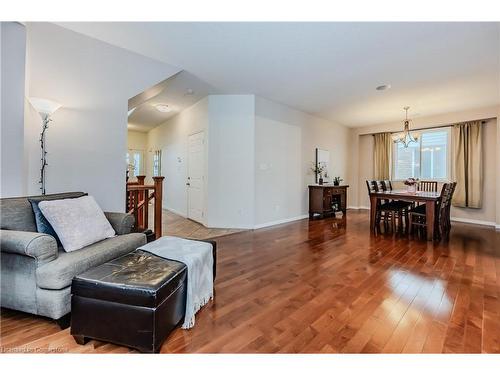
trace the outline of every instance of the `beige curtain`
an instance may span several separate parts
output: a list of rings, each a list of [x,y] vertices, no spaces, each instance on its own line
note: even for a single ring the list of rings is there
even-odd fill
[[[482,126],[481,121],[475,121],[454,125],[452,129],[453,159],[453,176],[457,183],[452,202],[455,207],[482,208],[483,175],[482,138]]]
[[[391,137],[391,133],[381,133],[377,134],[374,134],[374,179],[381,180],[385,180],[390,179],[391,156],[392,152],[392,148],[393,142]]]

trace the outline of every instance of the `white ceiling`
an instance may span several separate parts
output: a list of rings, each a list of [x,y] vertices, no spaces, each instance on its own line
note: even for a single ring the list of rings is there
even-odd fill
[[[157,86],[161,85],[160,92],[149,99],[136,106],[129,115],[128,120],[128,129],[137,131],[146,132],[161,124],[206,96],[210,94],[215,94],[219,92],[214,88],[185,71],[183,71],[166,80]],[[173,110],[170,112],[161,112],[156,109],[156,104],[166,104]]]
[[[60,23],[60,25],[110,43],[177,66],[190,72],[202,80],[226,93],[252,93],[351,127],[377,124],[402,119],[404,105],[411,106],[410,115],[417,117],[489,106],[500,103],[499,75],[500,53],[500,23],[170,23]],[[374,87],[387,83],[393,85],[389,91],[376,91]]]

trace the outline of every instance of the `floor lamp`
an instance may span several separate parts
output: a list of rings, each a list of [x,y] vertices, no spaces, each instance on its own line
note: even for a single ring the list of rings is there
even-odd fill
[[[49,122],[52,121],[50,117],[55,111],[61,107],[61,104],[47,99],[39,98],[35,97],[31,97],[29,100],[31,104],[37,111],[40,115],[42,119],[42,130],[40,134],[41,157],[40,178],[40,188],[42,195],[46,195],[46,167],[48,164],[46,158],[47,153],[45,140]]]

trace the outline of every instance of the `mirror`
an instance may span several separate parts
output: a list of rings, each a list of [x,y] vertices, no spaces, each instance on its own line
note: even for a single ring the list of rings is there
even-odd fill
[[[320,163],[325,166],[325,169],[323,173],[323,177],[325,184],[329,178],[329,173],[330,155],[329,151],[317,148],[316,149],[316,165],[320,164]],[[319,181],[319,177],[320,177],[317,173],[316,176],[316,183],[320,182]],[[326,175],[328,177],[325,177],[325,173]]]

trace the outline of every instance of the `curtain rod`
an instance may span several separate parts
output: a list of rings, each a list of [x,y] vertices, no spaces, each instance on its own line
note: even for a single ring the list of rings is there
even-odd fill
[[[414,128],[409,130],[412,131],[417,131],[433,129],[440,128],[453,127],[454,125],[468,122],[477,121],[481,121],[481,124],[485,124],[487,122],[491,120],[496,119],[496,117],[492,117],[483,119],[476,120],[464,121],[458,122],[454,124],[446,124],[436,125],[420,128]],[[392,133],[390,134],[397,133],[401,133],[401,131],[383,131],[379,132],[363,134],[359,134],[362,135],[372,135],[386,133]]]

